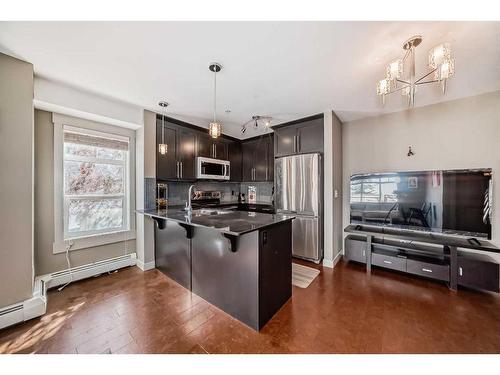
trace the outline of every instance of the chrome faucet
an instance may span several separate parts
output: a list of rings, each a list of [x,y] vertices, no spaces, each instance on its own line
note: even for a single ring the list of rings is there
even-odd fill
[[[192,190],[195,186],[196,185],[191,185],[189,188],[188,195],[188,199],[185,206],[184,210],[188,212],[189,213],[193,212],[192,211],[191,199],[192,197]]]

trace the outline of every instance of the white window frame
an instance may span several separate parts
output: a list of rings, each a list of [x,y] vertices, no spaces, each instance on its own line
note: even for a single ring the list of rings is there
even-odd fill
[[[88,248],[135,239],[136,235],[135,224],[135,131],[115,126],[53,113],[54,131],[54,234],[53,253],[63,253],[69,245],[71,250],[76,250]],[[100,233],[94,233],[87,235],[65,239],[65,223],[67,219],[64,195],[64,128],[72,130],[82,129],[87,133],[102,136],[113,136],[119,139],[127,139],[129,144],[126,178],[126,196],[124,200],[124,213],[127,217],[128,228],[120,229],[112,232]]]

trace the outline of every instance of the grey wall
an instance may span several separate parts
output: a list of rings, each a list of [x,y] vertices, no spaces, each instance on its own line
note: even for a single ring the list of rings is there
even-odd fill
[[[495,244],[500,246],[500,186],[497,175],[500,171],[500,90],[492,93],[428,106],[351,122],[343,125],[343,159],[344,209],[343,218],[344,226],[349,223],[349,180],[351,174],[363,172],[414,171],[423,170],[475,168],[489,167],[493,168],[494,203],[492,219],[492,237]],[[410,144],[415,153],[413,157],[406,157]]]
[[[32,296],[33,274],[33,94],[33,65],[0,53],[0,208],[0,308],[22,301]]]
[[[67,268],[65,253],[53,254],[54,229],[54,133],[52,119],[52,113],[35,109],[35,191],[34,210],[35,214],[34,229],[34,240],[35,272],[37,276],[65,269]],[[122,242],[114,243],[101,246],[71,251],[70,257],[72,267],[135,252],[136,243],[135,239]]]

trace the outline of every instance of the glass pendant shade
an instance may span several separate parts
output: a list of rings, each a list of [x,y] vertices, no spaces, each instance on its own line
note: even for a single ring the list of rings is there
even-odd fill
[[[167,154],[168,150],[168,146],[165,142],[164,131],[164,115],[162,115],[161,134],[161,142],[162,143],[158,144],[158,152],[162,155],[163,155]]]
[[[387,66],[386,73],[387,79],[392,80],[400,79],[403,73],[403,62],[400,58],[391,63]]]
[[[432,48],[429,52],[429,61],[428,65],[430,69],[435,69],[444,63],[451,60],[451,48],[449,43],[444,43]]]
[[[162,156],[163,155],[167,154],[168,150],[168,145],[163,143],[162,143],[158,145],[159,149],[159,152]]]
[[[435,74],[435,79],[440,81],[443,80],[450,78],[454,73],[454,59],[450,59],[443,62],[436,71]]]
[[[209,135],[213,138],[218,138],[221,134],[221,124],[220,124],[216,122],[211,122],[209,125]]]
[[[385,95],[389,93],[390,91],[390,81],[387,79],[382,79],[384,80],[380,80],[377,85],[377,95]]]

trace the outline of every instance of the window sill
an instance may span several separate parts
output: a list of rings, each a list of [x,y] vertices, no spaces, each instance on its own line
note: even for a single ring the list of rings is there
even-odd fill
[[[135,230],[126,230],[128,231],[123,231],[103,234],[77,238],[66,240],[62,242],[53,242],[53,254],[57,254],[66,252],[67,246],[71,245],[70,251],[83,249],[106,245],[108,244],[122,242],[135,239],[136,235]]]

